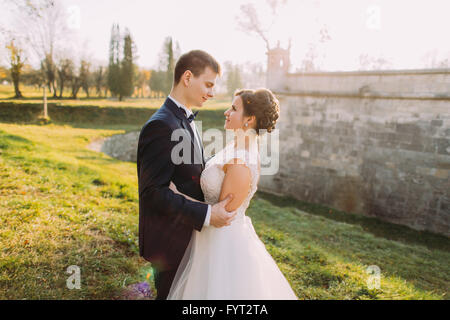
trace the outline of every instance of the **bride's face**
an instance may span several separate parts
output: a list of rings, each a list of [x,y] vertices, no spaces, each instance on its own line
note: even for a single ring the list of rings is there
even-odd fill
[[[224,129],[236,130],[237,129],[244,129],[244,119],[245,121],[243,114],[244,109],[243,108],[243,104],[242,100],[240,96],[234,96],[231,107],[224,112],[225,118],[226,116],[225,122]]]

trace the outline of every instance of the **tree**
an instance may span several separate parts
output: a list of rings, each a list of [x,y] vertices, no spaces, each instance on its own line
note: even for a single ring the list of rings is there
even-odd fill
[[[248,61],[241,65],[239,70],[242,78],[243,87],[254,88],[264,87],[266,84],[266,73],[264,70],[264,65],[260,62],[254,62]]]
[[[81,68],[74,65],[74,67],[71,73],[70,80],[71,94],[71,98],[73,99],[77,99],[77,96],[81,87],[81,77],[80,79]]]
[[[71,98],[73,99],[77,99],[77,95],[81,86],[81,83],[79,75],[75,74],[74,74],[71,79]]]
[[[249,3],[250,4],[245,4],[240,7],[242,13],[244,18],[240,19],[238,23],[241,28],[245,31],[251,33],[255,33],[265,42],[267,50],[270,50],[270,46],[269,41],[266,35],[268,30],[264,29],[261,24],[258,17],[256,10],[253,4]]]
[[[175,47],[172,39],[170,36],[165,39],[161,50],[159,56],[159,61],[158,68],[155,72],[157,73],[153,80],[151,80],[151,88],[156,92],[160,92],[165,95],[168,95],[171,89],[174,78],[174,73],[175,61],[179,58],[181,50],[177,41]],[[161,81],[161,83],[157,83],[157,81]]]
[[[241,73],[239,65],[234,65],[230,62],[226,62],[228,63],[225,63],[225,68],[227,76],[226,79],[227,91],[229,95],[233,95],[236,90],[243,87]]]
[[[57,69],[55,65],[55,51],[62,48],[65,45],[70,43],[66,39],[70,38],[70,33],[67,27],[67,15],[62,2],[51,0],[17,0],[13,1],[16,6],[17,12],[16,16],[17,20],[17,33],[21,34],[32,51],[39,60],[44,71],[49,89],[53,92],[53,96],[57,98],[56,87],[56,79]]]
[[[110,50],[107,81],[109,90],[113,96],[118,96],[120,101],[125,97],[132,95],[134,91],[135,71],[134,60],[136,49],[133,39],[128,29],[126,29],[125,34],[122,39],[119,26],[114,23],[111,31]],[[123,60],[120,59],[120,48],[123,48]]]
[[[132,95],[134,91],[134,76],[133,53],[133,41],[131,35],[127,29],[124,38],[124,47],[123,58],[121,62],[120,74],[119,91],[119,101],[122,101],[123,97],[127,97]]]
[[[174,57],[173,42],[171,37],[169,37],[166,41],[165,46],[167,47],[165,48],[167,55],[167,68],[165,86],[165,93],[168,95],[171,89],[174,76]]]
[[[91,79],[90,68],[90,64],[87,60],[83,59],[82,59],[80,64],[79,79],[79,84],[80,86],[86,94],[87,98],[89,98],[89,86],[90,88],[92,82]]]
[[[107,76],[106,72],[106,68],[102,66],[99,66],[96,71],[93,72],[93,79],[96,90],[97,96],[100,97],[102,96],[102,91],[106,86],[106,76]],[[106,97],[106,92],[105,95]]]
[[[24,65],[23,50],[15,45],[13,40],[5,47],[8,49],[10,65],[10,72],[13,83],[14,84],[15,94],[14,98],[22,98],[23,96],[19,88],[20,78]]]
[[[165,87],[166,73],[165,71],[157,70],[152,70],[150,79],[149,83],[151,91],[153,92],[159,97],[163,96],[165,91]]]
[[[241,5],[240,15],[236,17],[239,28],[246,33],[251,34],[255,34],[263,40],[266,46],[267,52],[277,48],[271,46],[271,42],[280,41],[280,38],[276,39],[273,32],[277,30],[278,22],[286,17],[278,14],[278,10],[287,4],[288,0],[266,0],[269,10],[266,10],[264,15],[264,7],[258,4],[258,7],[251,3]],[[318,59],[323,60],[327,51],[322,48],[327,41],[331,40],[328,28],[326,24],[317,23],[320,28],[317,41],[309,44],[308,50],[303,60],[300,70],[305,71],[319,70],[321,63]],[[283,33],[279,33],[276,37],[281,37],[288,36],[289,40],[289,49],[291,45],[291,40],[294,35],[291,31],[295,28],[284,28]],[[286,11],[292,8],[285,7]],[[315,21],[319,21],[318,17]],[[296,21],[288,21],[294,23]]]
[[[113,24],[111,32],[109,61],[108,70],[107,84],[110,91],[113,96],[117,96],[119,93],[120,68],[120,32],[119,25]]]
[[[326,50],[324,50],[324,46],[327,42],[331,40],[331,36],[329,34],[329,30],[327,25],[322,25],[319,31],[318,41],[313,41],[308,44],[308,49],[305,55],[301,61],[301,65],[298,71],[305,72],[319,71],[322,68]]]
[[[313,43],[309,43],[308,50],[305,55],[301,62],[301,64],[300,71],[305,72],[309,72],[316,71],[318,68],[317,63],[317,59],[319,55],[317,48]]]
[[[23,74],[22,74],[21,78],[23,83],[27,85],[35,86],[39,89],[41,89],[44,84],[44,75],[42,74],[42,70],[37,69],[37,70],[28,65],[25,65]]]
[[[145,91],[147,90],[151,76],[151,70],[142,69],[138,69],[136,72],[137,73],[136,84],[136,85],[138,89],[138,94],[140,98],[145,97]]]
[[[268,36],[269,30],[273,27],[277,13],[278,8],[282,5],[286,4],[286,0],[266,0],[266,2],[269,6],[271,10],[271,22],[264,23],[260,21],[259,15],[253,3],[244,4],[240,6],[241,14],[237,18],[238,25],[242,31],[251,34],[255,34],[261,38],[265,43],[267,51],[271,50]]]
[[[391,67],[391,63],[386,59],[380,56],[378,57],[374,57],[370,56],[367,54],[360,54],[359,59],[359,70],[385,70],[390,68]]]
[[[5,67],[1,66],[0,67],[0,82],[4,80],[6,80],[8,71]]]
[[[450,51],[447,52],[440,55],[438,49],[434,49],[429,51],[424,55],[421,58],[424,67],[429,68],[449,68],[450,66]]]
[[[53,96],[56,98],[57,97],[56,90],[56,66],[55,66],[53,57],[49,54],[47,54],[41,64],[41,67],[46,78],[46,83],[49,89],[49,92],[53,92]]]
[[[63,93],[65,84],[70,81],[73,71],[74,67],[73,61],[72,60],[68,58],[64,58],[59,61],[57,65],[58,82],[59,86],[59,98],[62,98]]]
[[[51,1],[33,0],[10,0],[9,2],[13,4],[22,11],[26,13],[27,14],[39,14],[39,10],[41,10],[47,6]]]

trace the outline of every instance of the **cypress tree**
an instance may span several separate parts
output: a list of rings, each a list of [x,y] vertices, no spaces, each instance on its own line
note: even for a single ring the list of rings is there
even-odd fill
[[[134,91],[134,77],[133,54],[133,41],[130,34],[127,29],[124,38],[123,54],[123,58],[121,62],[120,75],[120,79],[119,100],[121,101],[123,97],[127,97],[132,95]]]
[[[171,37],[170,36],[167,40],[166,44],[167,62],[167,69],[165,85],[165,92],[167,96],[170,92],[174,76],[174,57],[173,46],[173,42]]]
[[[110,51],[108,71],[107,85],[112,95],[115,96],[119,95],[120,87],[119,80],[120,82],[120,59],[119,55],[120,45],[120,32],[119,25],[113,24],[111,32],[110,47]]]

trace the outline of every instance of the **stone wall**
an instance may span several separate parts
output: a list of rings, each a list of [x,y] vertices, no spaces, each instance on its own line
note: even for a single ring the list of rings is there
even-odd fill
[[[280,194],[286,194],[302,200],[324,204],[349,212],[372,216],[395,223],[406,225],[419,230],[427,230],[450,236],[450,70],[313,73],[285,75],[284,81],[270,84],[281,101],[281,114],[277,127],[280,131],[280,167],[277,175],[260,177],[259,189]]]
[[[297,74],[289,74],[280,84],[284,82],[284,91],[299,91],[313,93],[330,94],[335,93],[340,96],[356,95],[361,96],[371,96],[393,98],[412,98],[421,99],[449,97],[450,91],[450,70],[434,70],[374,71],[344,72],[332,72]]]

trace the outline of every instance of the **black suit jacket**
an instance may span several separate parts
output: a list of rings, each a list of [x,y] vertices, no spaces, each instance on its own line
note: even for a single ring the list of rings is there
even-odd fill
[[[203,147],[200,151],[194,139],[194,134],[183,110],[178,107],[171,99],[167,98],[162,107],[149,119],[140,132],[137,154],[137,167],[139,190],[139,247],[140,255],[161,271],[176,270],[181,260],[189,242],[194,229],[201,231],[207,213],[208,205],[188,200],[169,189],[170,181],[174,182],[179,191],[199,201],[205,201],[200,185],[200,175],[204,168]],[[177,161],[172,161],[172,150],[182,139],[190,146],[191,161],[187,161],[177,164]],[[185,134],[177,141],[171,141],[172,133],[179,128],[184,130],[176,132]],[[194,163],[194,156],[199,163]],[[182,149],[178,154],[183,155]],[[179,146],[174,150],[179,150]]]

